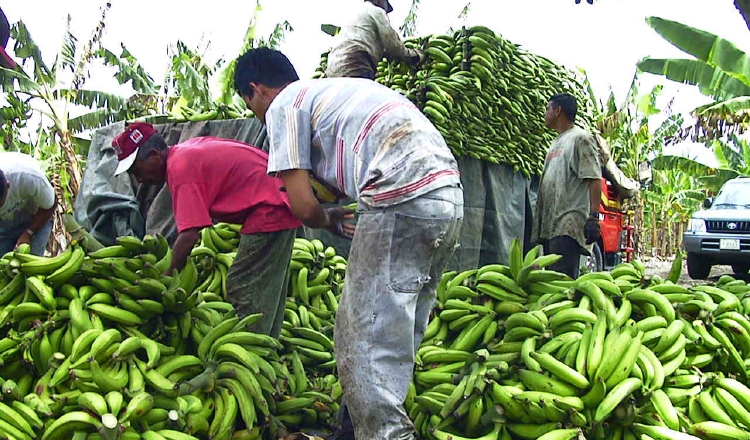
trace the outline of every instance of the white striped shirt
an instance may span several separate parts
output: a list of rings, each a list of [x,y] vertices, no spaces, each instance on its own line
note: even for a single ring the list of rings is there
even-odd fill
[[[425,116],[408,100],[398,93],[370,80],[347,78],[333,78],[293,82],[275,98],[268,110],[266,120],[270,143],[268,173],[296,169],[310,170],[320,179],[349,196],[373,207],[384,207],[401,203],[442,187],[460,185],[457,163],[441,135]]]

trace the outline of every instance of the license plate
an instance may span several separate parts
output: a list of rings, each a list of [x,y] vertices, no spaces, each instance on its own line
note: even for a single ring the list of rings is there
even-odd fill
[[[740,240],[738,239],[720,239],[720,249],[725,250],[740,250]]]

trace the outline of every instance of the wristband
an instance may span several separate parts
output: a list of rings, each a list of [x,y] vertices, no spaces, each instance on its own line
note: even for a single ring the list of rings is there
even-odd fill
[[[589,214],[589,218],[595,219],[599,219],[599,213],[597,212],[590,212]]]
[[[31,230],[32,229],[27,229],[26,232],[31,238],[33,238],[35,234],[35,231]]]

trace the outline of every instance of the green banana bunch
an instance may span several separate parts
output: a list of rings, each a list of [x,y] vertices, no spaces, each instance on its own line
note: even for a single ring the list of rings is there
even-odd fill
[[[417,106],[442,134],[456,157],[467,156],[497,164],[507,164],[517,172],[529,176],[542,173],[545,152],[537,145],[549,145],[554,136],[542,126],[544,108],[549,97],[561,90],[571,91],[578,98],[582,122],[585,127],[592,127],[594,103],[587,97],[583,83],[576,73],[564,69],[545,58],[528,53],[483,26],[464,28],[447,35],[434,35],[406,40],[406,46],[424,51],[426,61],[416,67],[411,67],[400,61],[381,60],[376,66],[375,81],[403,94]],[[314,77],[321,77],[328,61],[325,53]]]

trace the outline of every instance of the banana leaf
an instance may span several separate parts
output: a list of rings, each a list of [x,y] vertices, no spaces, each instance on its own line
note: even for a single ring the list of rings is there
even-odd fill
[[[102,59],[105,65],[116,67],[119,71],[114,75],[120,84],[131,82],[133,89],[140,93],[155,94],[157,89],[152,78],[122,44],[122,54],[118,56],[112,52],[106,49],[101,49],[96,52],[97,56]]]
[[[750,162],[747,161],[748,156],[750,156],[750,146],[747,141],[739,138],[736,135],[732,137],[732,144],[719,141],[714,141],[716,145],[714,151],[718,161],[726,168],[734,170],[743,175],[750,175]]]
[[[41,85],[36,82],[23,72],[0,67],[0,88],[7,90],[28,93],[32,93],[40,89]]]
[[[15,41],[14,48],[14,52],[17,57],[23,59],[32,59],[35,67],[35,81],[41,84],[54,85],[56,80],[54,75],[43,61],[41,50],[31,37],[27,27],[22,21],[19,21],[11,27],[11,36]]]
[[[70,13],[67,17],[65,33],[58,57],[53,65],[52,69],[56,77],[58,73],[58,69],[62,70],[69,69],[72,73],[75,69],[76,62],[75,60],[78,40],[72,33],[70,29],[71,19]]]
[[[420,3],[420,0],[413,0],[409,11],[403,23],[399,28],[399,30],[402,34],[404,38],[409,38],[415,35],[417,28],[417,20]]]
[[[725,182],[739,176],[739,172],[735,170],[724,168],[719,168],[715,169],[705,165],[692,159],[680,156],[659,156],[653,160],[652,164],[655,169],[678,169],[697,179],[713,192],[717,192]]]
[[[210,87],[208,83],[208,78],[211,72],[196,55],[192,56],[185,45],[178,41],[176,52],[172,58],[172,64],[171,71],[176,90],[180,96],[185,98],[191,108],[202,111],[211,109],[213,101],[211,95]]]
[[[699,107],[695,110],[695,114],[701,117],[711,117],[725,119],[745,115],[750,113],[750,96],[739,96],[741,97],[732,98],[725,100],[715,102]]]
[[[684,24],[656,17],[649,17],[646,22],[658,33],[677,48],[712,66],[718,67],[728,75],[741,81],[746,85],[750,87],[750,57],[743,51],[730,42],[711,33],[688,26]]]
[[[95,128],[99,128],[117,121],[124,119],[124,114],[107,108],[99,109],[68,120],[68,129],[73,133],[78,133]]]
[[[282,44],[285,39],[287,32],[293,32],[294,30],[290,23],[286,20],[282,23],[277,23],[274,28],[267,40],[265,42],[265,46],[273,49],[277,49]]]
[[[95,107],[99,108],[106,107],[112,109],[120,109],[126,106],[127,100],[119,95],[99,91],[70,89],[56,89],[53,93],[54,98],[64,100],[79,105],[85,106],[90,108]]]
[[[637,63],[639,70],[645,72],[664,76],[673,81],[697,86],[703,94],[718,100],[723,100],[741,96],[750,96],[750,87],[736,78],[730,76],[719,68],[713,67],[703,61],[687,59],[666,59],[646,58]]]
[[[219,85],[221,91],[219,101],[220,102],[228,105],[232,103],[235,92],[234,83],[234,74],[237,60],[234,59],[227,63],[219,76]],[[262,7],[258,0],[244,37],[242,47],[239,53],[243,54],[256,46],[256,39],[258,20]]]

